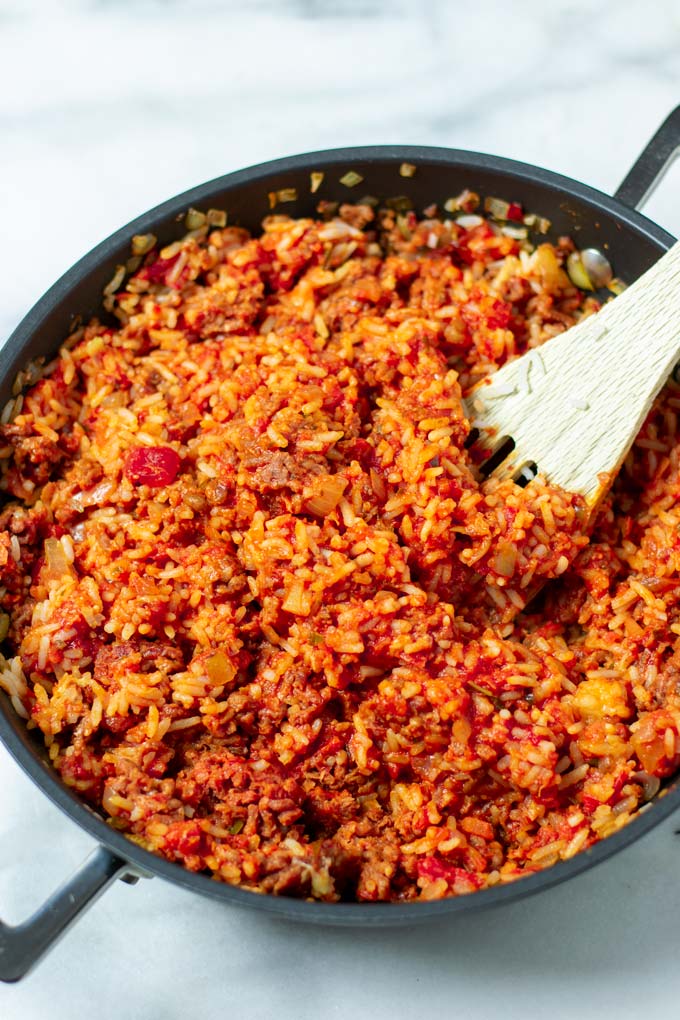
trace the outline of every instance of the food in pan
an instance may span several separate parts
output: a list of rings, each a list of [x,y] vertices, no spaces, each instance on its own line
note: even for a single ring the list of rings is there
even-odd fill
[[[366,203],[320,208],[319,219],[289,219],[276,207],[258,237],[192,209],[186,238],[160,249],[152,235],[134,238],[131,273],[117,272],[104,299],[108,317],[76,328],[50,365],[28,367],[3,415],[0,562],[6,659],[0,681],[29,727],[41,731],[52,763],[65,782],[132,840],[174,862],[255,891],[332,901],[432,899],[474,892],[569,858],[627,823],[680,763],[680,528],[677,421],[680,390],[672,381],[660,396],[593,527],[587,528],[580,498],[535,478],[526,485],[482,479],[460,395],[507,360],[545,342],[599,306],[586,270],[568,238],[549,244],[517,204],[491,199],[484,209],[470,191],[425,215]]]

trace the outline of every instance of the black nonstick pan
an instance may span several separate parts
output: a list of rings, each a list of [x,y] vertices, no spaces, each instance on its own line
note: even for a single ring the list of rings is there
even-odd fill
[[[551,237],[569,233],[579,248],[594,247],[605,251],[618,276],[630,282],[650,267],[675,239],[637,211],[680,148],[680,106],[659,129],[613,197],[555,173],[499,157],[443,148],[392,146],[339,149],[294,156],[233,173],[185,192],[137,218],[100,244],[67,272],[28,313],[3,348],[0,372],[0,407],[9,399],[16,374],[29,360],[54,353],[77,316],[86,319],[100,310],[103,289],[129,254],[131,235],[153,232],[165,245],[182,233],[179,221],[189,207],[227,209],[230,222],[255,230],[270,211],[268,193],[293,188],[298,197],[281,208],[293,217],[313,214],[319,199],[350,202],[357,197],[340,179],[350,170],[362,175],[361,192],[383,199],[405,194],[419,211],[469,187],[484,196],[502,196],[551,221]],[[680,806],[680,781],[670,782],[636,819],[618,833],[569,860],[518,881],[457,898],[399,904],[322,903],[255,894],[188,871],[147,852],[116,831],[63,784],[47,762],[38,738],[28,732],[5,695],[0,693],[0,738],[23,769],[48,797],[100,844],[71,879],[26,922],[14,928],[0,923],[0,980],[18,981],[113,880],[155,876],[230,905],[263,911],[307,923],[370,927],[412,924],[463,912],[477,911],[534,893],[572,877],[617,852],[647,832]],[[310,172],[323,171],[323,183],[316,194],[310,193]],[[405,178],[399,172],[403,162],[417,166],[416,176]]]

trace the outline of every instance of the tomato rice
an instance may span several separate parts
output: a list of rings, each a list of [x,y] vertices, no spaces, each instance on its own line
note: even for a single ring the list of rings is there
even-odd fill
[[[660,396],[595,523],[587,522],[582,500],[537,478],[525,485],[482,479],[460,395],[506,361],[542,344],[599,306],[565,274],[571,241],[533,244],[470,210],[459,220],[359,205],[322,206],[318,219],[270,215],[259,237],[194,216],[188,237],[159,250],[154,237],[135,238],[138,265],[126,281],[120,272],[105,301],[112,317],[77,328],[39,378],[34,365],[22,375],[25,392],[8,404],[0,431],[6,501],[0,513],[0,579],[6,652],[0,682],[29,727],[41,731],[52,764],[66,783],[136,843],[185,867],[255,891],[331,901],[426,900],[473,892],[565,860],[624,826],[680,765],[680,496],[678,418],[680,388],[672,380]]]

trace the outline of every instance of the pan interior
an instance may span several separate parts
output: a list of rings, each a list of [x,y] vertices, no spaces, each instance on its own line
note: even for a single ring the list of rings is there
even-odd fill
[[[182,218],[189,207],[226,210],[229,223],[257,231],[262,219],[273,211],[292,216],[314,215],[319,201],[355,202],[367,195],[383,200],[405,196],[418,213],[433,203],[440,205],[466,188],[513,201],[551,222],[548,240],[569,233],[579,248],[592,247],[605,251],[617,275],[629,282],[645,271],[672,242],[672,237],[643,217],[598,192],[549,172],[488,156],[445,150],[402,147],[396,148],[343,150],[293,157],[240,172],[200,186],[144,214],[97,247],[64,276],[29,313],[6,344],[0,394],[2,405],[10,396],[15,375],[31,358],[51,356],[70,329],[76,316],[86,319],[101,312],[102,291],[119,265],[129,258],[131,235],[153,232],[163,245],[183,234]],[[328,923],[367,923],[393,923],[485,905],[551,885],[608,856],[652,827],[675,808],[680,796],[675,784],[650,808],[624,830],[585,853],[513,885],[478,892],[474,896],[398,908],[393,905],[328,905],[264,897],[217,883],[159,859],[127,841],[73,795],[47,764],[42,743],[26,730],[4,694],[0,696],[0,735],[13,755],[50,798],[96,838],[142,870],[168,878],[200,892],[291,916]],[[403,162],[417,167],[412,178],[399,173]],[[312,174],[324,174],[319,189],[312,193]],[[360,178],[351,188],[346,182],[348,170]]]

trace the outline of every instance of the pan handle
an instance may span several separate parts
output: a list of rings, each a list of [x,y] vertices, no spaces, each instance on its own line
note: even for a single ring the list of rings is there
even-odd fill
[[[117,877],[134,883],[138,877],[130,874],[130,864],[115,856],[102,846],[98,846],[91,854],[76,873],[64,884],[27,920],[16,926],[10,926],[0,921],[0,981],[13,982],[20,980],[56,942],[78,918]]]
[[[644,149],[615,193],[614,197],[626,205],[638,209],[645,203],[660,181],[671,163],[680,151],[680,105],[666,119]]]

